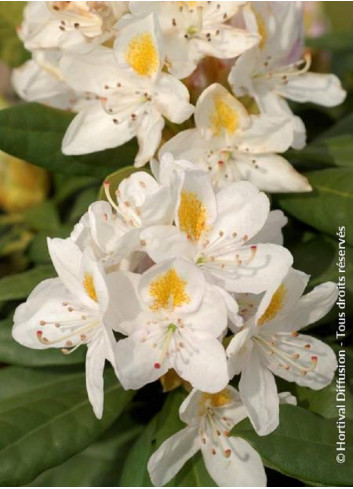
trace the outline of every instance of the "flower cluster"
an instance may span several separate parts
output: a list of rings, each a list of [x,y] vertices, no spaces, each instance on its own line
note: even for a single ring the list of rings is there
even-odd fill
[[[249,182],[235,182],[220,190],[214,190],[209,175],[185,160],[175,160],[166,153],[159,162],[152,162],[154,177],[147,172],[137,171],[121,182],[114,195],[106,182],[107,201],[94,202],[67,239],[47,239],[50,255],[58,275],[38,285],[25,303],[18,307],[14,319],[13,337],[22,344],[37,349],[59,347],[66,355],[82,345],[87,345],[86,372],[88,395],[97,418],[103,413],[103,370],[106,359],[111,363],[124,389],[138,389],[160,378],[172,369],[194,389],[181,408],[181,418],[190,426],[162,445],[150,461],[149,468],[154,484],[165,483],[200,446],[208,469],[218,485],[264,485],[265,476],[260,458],[246,442],[228,436],[232,426],[247,415],[258,433],[265,436],[278,426],[280,398],[273,375],[319,390],[331,382],[336,368],[336,359],[330,348],[319,340],[296,331],[325,315],[337,299],[337,286],[329,282],[302,296],[309,277],[292,268],[292,255],[282,244],[281,228],[286,220],[280,210],[270,212],[268,197]],[[236,374],[241,374],[238,393],[229,384]],[[170,464],[158,464],[165,452],[176,459]]]
[[[171,151],[176,158],[186,158],[210,173],[213,184],[218,188],[239,180],[249,180],[263,191],[276,192],[311,191],[310,183],[280,155],[290,147],[301,148],[305,145],[305,128],[301,119],[293,114],[286,100],[317,103],[326,106],[335,106],[343,101],[345,94],[336,75],[309,73],[310,54],[303,51],[302,10],[298,2],[111,2],[28,2],[24,20],[19,32],[25,46],[32,54],[32,59],[14,72],[13,81],[18,94],[26,100],[37,101],[78,112],[65,134],[61,149],[66,154],[83,154],[119,146],[137,136],[139,149],[135,161],[137,167],[143,166],[151,159],[162,142],[161,154]],[[217,69],[226,73],[223,80],[219,80],[211,62],[215,57],[219,62]],[[230,91],[217,81],[227,82],[227,72]],[[189,101],[197,98],[195,107]],[[195,126],[189,119],[194,114]]]
[[[301,10],[295,2],[30,2],[19,34],[34,57],[14,73],[14,84],[20,96],[77,112],[64,137],[62,149],[65,154],[82,154],[118,146],[137,136],[139,147],[134,166],[139,167],[151,160],[151,171],[135,171],[115,188],[104,182],[105,199],[93,203],[67,239],[48,239],[48,249],[58,276],[40,283],[15,313],[13,336],[21,344],[34,349],[60,348],[65,355],[86,344],[86,379],[88,396],[96,416],[102,418],[104,401],[103,370],[108,360],[124,389],[138,389],[161,378],[171,369],[191,390],[180,408],[180,417],[188,426],[164,442],[149,460],[148,469],[154,485],[165,485],[199,449],[209,473],[219,486],[265,486],[266,478],[261,458],[247,442],[230,434],[233,427],[247,416],[260,437],[271,433],[279,425],[279,404],[297,402],[288,392],[279,393],[274,376],[318,390],[332,382],[337,361],[331,348],[316,338],[297,331],[325,316],[337,299],[337,285],[329,281],[304,294],[309,276],[293,268],[293,256],[283,245],[282,227],[288,222],[281,210],[271,211],[266,191],[310,191],[309,183],[278,153],[305,145],[305,129],[301,120],[292,113],[285,99],[316,102],[330,107],[341,102],[345,95],[336,76],[309,73],[310,57],[302,54]],[[194,107],[190,102],[195,80],[205,78],[210,57],[217,58],[229,70],[229,88],[214,80],[201,91]],[[195,128],[189,120],[194,113]],[[159,149],[159,161],[153,158]]]

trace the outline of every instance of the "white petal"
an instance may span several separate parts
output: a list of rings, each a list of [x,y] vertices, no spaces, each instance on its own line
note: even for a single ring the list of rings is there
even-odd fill
[[[87,310],[81,304],[76,302],[76,296],[71,295],[59,278],[42,281],[29,296],[26,302],[20,305],[16,310],[14,317],[14,325],[12,333],[15,340],[21,344],[33,349],[62,348],[67,347],[67,340],[70,340],[70,346],[75,346],[81,341],[80,334],[75,334],[75,330],[81,329],[81,326],[87,326],[87,321],[82,320],[82,315],[87,314]],[[71,329],[66,327],[67,324],[72,325]],[[97,319],[92,316],[92,323]]]
[[[210,143],[203,139],[197,129],[188,129],[178,133],[164,144],[159,151],[159,156],[161,157],[167,153],[171,153],[176,158],[184,158],[196,165],[203,159],[203,155],[209,147]]]
[[[105,86],[116,87],[116,84],[121,81],[121,73],[118,71],[113,53],[111,49],[106,48],[99,46],[87,53],[74,53],[76,52],[65,53],[60,61],[60,69],[66,82],[70,86],[75,90],[81,92],[89,92],[103,97],[107,96],[107,89],[104,88]]]
[[[159,111],[168,119],[172,122],[180,124],[190,117],[194,111],[194,107],[189,102],[189,93],[185,85],[171,75],[166,73],[162,73],[156,86],[156,93],[154,97],[154,102],[158,108]]]
[[[276,385],[273,374],[268,370],[266,366],[261,363],[260,356],[255,348],[249,357],[247,365],[243,368],[239,385],[239,392],[242,400],[249,414],[250,421],[257,433],[261,436],[267,435],[276,429],[279,423],[279,398]]]
[[[98,419],[101,419],[103,413],[104,393],[103,387],[104,383],[103,377],[103,373],[106,356],[105,355],[105,345],[103,336],[100,335],[89,345],[86,357],[86,386],[89,399],[95,414]]]
[[[251,332],[250,328],[244,328],[243,330],[235,334],[228,346],[226,351],[229,359],[228,362],[229,374],[230,378],[232,378],[240,373],[248,365],[250,361],[253,344],[251,337]]]
[[[337,299],[338,293],[337,284],[332,282],[325,282],[316,287],[309,293],[299,299],[296,309],[296,315],[293,326],[298,330],[317,321],[326,315],[330,311]]]
[[[236,236],[232,239],[235,251],[239,247],[239,243],[246,242],[262,229],[265,223],[269,213],[269,199],[263,192],[259,192],[255,186],[247,182],[236,182],[224,188],[218,192],[216,196],[217,200],[218,214],[217,219],[209,235],[211,243],[209,248],[212,248],[212,241],[216,238],[218,234],[223,233],[225,243],[227,237]],[[222,253],[222,247],[218,246],[221,253]],[[229,250],[229,242],[227,247]]]
[[[289,77],[288,84],[276,87],[278,93],[283,96],[298,102],[313,102],[324,106],[331,107],[341,104],[346,96],[346,92],[342,87],[341,83],[337,76],[330,74],[306,73],[295,77]]]
[[[179,355],[175,355],[171,361],[174,368],[181,377],[191,383],[193,387],[203,392],[215,393],[220,391],[228,385],[229,379],[225,351],[221,343],[209,333],[198,330],[192,333],[185,331],[183,335],[186,345],[181,351]]]
[[[294,396],[289,392],[282,392],[280,393],[279,394],[280,404],[284,404],[297,405],[297,400],[295,396]]]
[[[333,378],[337,365],[336,357],[332,349],[327,345],[321,341],[307,335],[301,335],[294,337],[288,333],[276,334],[275,354],[271,355],[263,355],[268,364],[268,368],[276,375],[281,377],[290,382],[296,382],[298,385],[310,387],[312,389],[318,390],[330,384]]]
[[[259,317],[263,314],[271,300],[273,294],[277,289],[287,272],[293,261],[292,257],[288,250],[277,245],[269,244],[257,244],[259,245],[244,246],[237,251],[237,259],[234,258],[234,253],[227,255],[218,255],[214,262],[208,262],[201,265],[202,269],[224,285],[227,291],[242,293],[248,293],[259,294],[266,291],[262,304],[262,308],[259,312]]]
[[[282,228],[288,223],[288,219],[281,210],[272,210],[269,214],[267,219],[263,227],[260,232],[255,235],[250,241],[250,243],[270,243],[277,244],[282,246],[284,238],[283,237]]]
[[[266,114],[251,117],[251,126],[238,134],[238,138],[234,138],[234,145],[236,145],[241,152],[259,153],[278,152],[285,152],[290,146],[293,139],[293,131],[291,118],[287,116],[273,116]]]
[[[196,252],[195,246],[186,238],[185,234],[181,232],[174,226],[152,226],[141,231],[140,239],[143,244],[143,248],[156,263],[175,257],[186,258],[193,260]]]
[[[195,44],[200,55],[206,56],[210,56],[224,59],[233,58],[240,55],[253,47],[258,41],[258,36],[240,29],[227,25],[218,25],[216,28],[209,27],[208,32],[211,36],[207,39],[195,39],[194,44]]]
[[[180,196],[177,203],[177,209],[175,219],[176,224],[179,229],[184,232],[190,241],[195,244],[201,240],[206,236],[207,229],[214,223],[217,215],[217,206],[215,194],[210,181],[208,175],[201,171],[196,170],[185,172],[185,177],[181,189]]]
[[[251,120],[244,106],[221,85],[216,82],[204,90],[197,101],[195,113],[195,123],[197,128],[205,139],[209,139],[213,137],[221,137],[230,142],[234,134],[239,130],[244,129],[250,126]]]
[[[183,466],[200,448],[199,444],[198,429],[187,427],[167,439],[149,459],[147,467],[152,483],[156,486],[163,486],[169,482],[179,471]]]
[[[70,124],[65,134],[62,145],[62,150],[64,154],[85,154],[119,146],[133,138],[136,133],[136,126],[128,119],[118,124],[114,124],[114,119],[120,116],[110,115],[102,108],[100,101],[83,109],[73,120]]]
[[[310,277],[303,272],[290,268],[286,276],[279,287],[276,291],[279,296],[271,298],[270,311],[266,311],[264,316],[260,318],[260,326],[261,330],[276,332],[290,332],[296,328],[294,324],[299,301],[306,287]],[[273,308],[272,304],[273,299],[275,303]],[[259,318],[259,314],[257,313],[256,317]]]
[[[207,283],[203,299],[199,308],[194,312],[187,315],[187,323],[193,325],[192,328],[194,331],[198,331],[210,333],[213,337],[221,337],[225,331],[227,326],[227,309],[224,297],[226,296],[221,292],[222,288],[208,284]]]
[[[163,66],[164,60],[164,45],[162,32],[161,32],[157,17],[154,12],[142,18],[134,19],[125,26],[119,29],[114,45],[115,55],[119,68],[123,70],[129,75],[137,79],[155,80]]]
[[[82,258],[82,253],[74,242],[70,238],[66,239],[56,238],[47,238],[48,249],[52,261],[58,275],[68,290],[75,296],[82,297],[82,293],[83,285],[80,279],[80,273]]]
[[[142,114],[137,130],[137,135],[139,150],[135,159],[135,166],[140,167],[146,164],[154,155],[160,143],[161,139],[162,130],[164,126],[164,120],[160,113],[157,110],[151,109]]]
[[[169,368],[169,364],[168,360],[161,361],[161,349],[153,346],[153,341],[144,341],[145,331],[140,329],[127,338],[117,342],[116,349],[116,362],[121,383],[126,390],[131,389],[139,389],[147,384],[155,381],[167,372]],[[158,363],[158,367],[154,366]]]
[[[228,444],[231,454],[227,459],[220,450],[216,450],[216,454],[212,454],[212,449],[208,442],[206,445],[201,444],[201,449],[207,470],[212,478],[219,487],[266,487],[266,477],[262,461],[259,455],[251,446],[248,442],[237,437],[232,437],[228,439]]]

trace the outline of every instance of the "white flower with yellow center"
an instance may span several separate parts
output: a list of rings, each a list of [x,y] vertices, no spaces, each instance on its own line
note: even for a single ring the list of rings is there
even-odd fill
[[[116,299],[120,312],[128,319],[120,323],[120,329],[129,337],[118,342],[116,349],[118,367],[122,384],[127,389],[137,389],[148,383],[155,381],[172,368],[185,380],[189,382],[195,387],[208,392],[215,392],[225,387],[229,382],[225,350],[218,339],[227,328],[227,311],[221,294],[207,285],[202,273],[190,263],[180,259],[175,259],[156,265],[140,276],[131,275],[131,285],[130,290],[126,287],[124,294]]]
[[[87,248],[83,254],[70,239],[48,239],[48,246],[51,257],[59,277],[43,281],[33,290],[26,302],[17,308],[14,317],[13,338],[22,345],[36,349],[61,348],[66,355],[81,345],[87,345],[86,368],[86,383],[88,396],[97,417],[101,418],[103,410],[103,372],[105,361],[109,361],[117,373],[113,330],[117,325],[119,316],[111,299],[111,293],[122,293],[115,274],[106,275],[103,270]]]
[[[278,115],[249,115],[245,107],[222,86],[216,83],[207,88],[198,99],[195,112],[195,120],[196,128],[183,131],[164,144],[160,151],[161,156],[166,152],[171,152],[176,158],[185,158],[193,161],[196,165],[209,173],[212,183],[216,189],[222,188],[235,181],[242,180],[248,180],[262,190],[270,192],[286,192],[307,191],[311,190],[308,180],[297,172],[285,159],[274,153],[286,151],[293,141],[292,122],[288,116]]]
[[[253,239],[263,228],[269,215],[269,198],[249,182],[238,182],[232,184],[215,194],[207,174],[199,170],[186,170],[177,201],[174,226],[152,226],[140,232],[141,250],[145,250],[156,263],[175,257],[187,259],[195,264],[204,274],[208,282],[226,289],[231,292],[259,294],[265,292],[264,302],[269,301],[276,288],[276,283],[280,283],[285,276],[293,260],[288,250],[276,244],[261,242],[254,243]]]
[[[331,282],[322,283],[306,295],[302,296],[309,277],[304,273],[291,269],[286,277],[273,295],[272,300],[265,310],[261,306],[260,298],[253,296],[238,298],[240,311],[246,322],[243,328],[237,332],[227,348],[231,376],[241,373],[239,388],[240,395],[249,413],[250,420],[259,435],[269,434],[279,425],[279,401],[274,374],[288,381],[317,390],[326,386],[332,381],[337,364],[334,352],[328,345],[308,335],[298,334],[298,330],[318,320],[327,314],[337,299],[337,285]]]
[[[190,117],[194,108],[189,103],[189,94],[187,88],[177,79],[163,71],[165,57],[162,34],[155,16],[151,14],[147,17],[130,24],[119,31],[113,49],[101,47],[86,54],[65,53],[60,65],[66,82],[76,91],[86,91],[97,95],[98,100],[80,112],[71,123],[64,137],[62,149],[65,154],[83,154],[119,146],[136,136],[139,144],[139,151],[135,160],[135,166],[142,166],[153,156],[161,140],[161,132],[164,126],[164,117],[174,123],[181,123]]]
[[[18,32],[20,37],[23,41],[26,49],[30,51],[40,49],[54,49],[58,48],[73,49],[86,45],[103,43],[114,37],[116,33],[114,26],[121,16],[128,11],[128,2],[116,2],[64,1],[36,1],[27,3],[24,12],[24,20]]]
[[[299,149],[305,145],[305,126],[299,117],[294,116],[285,98],[297,102],[312,102],[328,107],[332,107],[341,103],[346,95],[337,76],[330,74],[322,74],[308,72],[310,65],[310,55],[302,56],[302,39],[303,25],[302,14],[296,2],[252,2],[243,10],[245,23],[248,30],[261,35],[261,40],[258,46],[248,51],[239,57],[229,75],[229,82],[236,96],[251,95],[255,100],[261,112],[271,115],[282,115],[291,117],[294,138],[292,146]]]
[[[210,56],[218,58],[233,58],[255,45],[258,39],[257,35],[235,28],[227,23],[239,10],[245,2],[234,1],[230,2],[165,1],[163,2],[130,2],[129,6],[133,15],[132,20],[136,16],[146,15],[152,12],[156,13],[160,22],[166,45],[166,60],[168,68],[172,74],[178,78],[184,78],[192,73],[201,59],[205,56]],[[128,20],[128,16],[120,22],[125,24]]]
[[[260,456],[247,441],[235,436],[230,436],[230,432],[233,427],[245,418],[247,414],[237,391],[233,387],[229,386],[216,394],[209,394],[193,390],[181,405],[179,412],[181,420],[186,423],[187,427],[178,432],[164,442],[150,458],[148,464],[148,469],[152,483],[156,486],[162,486],[166,484],[176,475],[186,462],[200,450],[202,454],[207,471],[218,486],[223,487],[266,487],[266,475]]]

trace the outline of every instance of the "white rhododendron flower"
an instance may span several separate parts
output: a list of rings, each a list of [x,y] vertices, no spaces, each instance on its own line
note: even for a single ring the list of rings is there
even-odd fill
[[[316,287],[309,293],[302,296],[308,281],[309,276],[292,268],[274,294],[270,303],[264,312],[259,298],[249,295],[243,298],[243,305],[239,310],[246,320],[243,328],[237,332],[227,348],[231,376],[241,373],[239,388],[240,395],[249,413],[253,426],[259,434],[266,435],[275,429],[279,424],[278,396],[277,389],[273,374],[291,382],[317,390],[327,386],[332,381],[337,365],[335,354],[329,346],[313,337],[305,334],[298,334],[298,330],[324,317],[336,301],[338,293],[336,284],[331,282],[324,283]]]
[[[337,76],[330,74],[312,73],[308,71],[310,67],[310,55],[302,55],[301,45],[302,19],[301,13],[296,2],[252,2],[243,10],[246,27],[251,32],[257,33],[262,37],[258,46],[248,51],[239,57],[229,75],[229,82],[237,96],[250,95],[254,98],[261,112],[271,115],[281,115],[291,117],[294,138],[292,146],[301,149],[305,144],[305,127],[300,118],[294,115],[285,99],[301,102],[311,102],[330,107],[341,104],[346,95]]]
[[[177,259],[164,262],[151,268],[139,277],[133,277],[131,289],[122,297],[117,299],[122,316],[126,309],[131,317],[131,311],[135,313],[135,317],[120,323],[120,329],[128,335],[127,339],[119,341],[116,347],[118,366],[123,386],[128,389],[138,389],[147,383],[155,381],[172,368],[184,379],[197,388],[209,392],[217,392],[226,386],[229,381],[225,351],[218,338],[225,332],[227,325],[227,310],[221,294],[207,284],[201,271],[185,260]]]
[[[196,105],[195,118],[196,128],[182,131],[170,140],[161,148],[160,153],[171,152],[177,157],[191,160],[204,170],[209,172],[213,185],[217,188],[222,188],[235,181],[242,180],[248,180],[263,190],[271,192],[286,192],[309,191],[311,188],[306,178],[298,173],[285,159],[274,153],[286,151],[293,142],[292,122],[287,115],[249,115],[245,107],[222,86],[216,83],[210,86],[201,94]]]
[[[204,273],[208,281],[232,292],[251,292],[256,294],[266,292],[263,307],[275,291],[277,280],[282,281],[292,263],[292,256],[286,249],[278,245],[270,243],[249,244],[249,242],[264,226],[269,214],[269,202],[267,196],[249,182],[240,182],[234,183],[215,194],[207,174],[198,170],[186,170],[176,205],[175,226],[152,226],[142,231],[140,235],[142,249],[157,263],[176,256],[185,258],[196,264]]]
[[[24,11],[24,20],[19,30],[19,34],[27,50],[64,48],[69,49],[74,49],[81,45],[98,44],[105,42],[115,36],[114,26],[121,16],[128,11],[128,2],[113,1],[109,2],[73,1],[37,1],[28,2]]]
[[[34,349],[61,348],[64,353],[69,353],[81,345],[87,345],[86,368],[86,382],[89,399],[97,417],[101,419],[103,408],[103,372],[105,360],[109,361],[117,372],[116,365],[115,342],[113,331],[117,323],[117,317],[111,295],[115,288],[115,278],[114,274],[106,276],[101,266],[94,258],[88,248],[82,253],[79,249],[70,239],[65,240],[57,239],[48,239],[49,251],[54,265],[58,274],[58,278],[50,279],[40,283],[32,292],[26,302],[17,308],[14,318],[13,336],[20,344]]]
[[[135,166],[142,166],[153,156],[160,142],[165,117],[174,123],[180,123],[189,118],[193,111],[193,107],[189,102],[189,93],[185,86],[173,76],[162,71],[165,59],[163,39],[157,19],[154,13],[119,30],[113,49],[100,47],[86,54],[66,53],[60,63],[66,81],[74,90],[94,93],[100,99],[80,112],[69,126],[64,139],[62,149],[65,154],[83,154],[121,145],[136,136],[139,144],[139,151],[135,160]]]
[[[233,58],[255,45],[258,41],[258,35],[233,27],[227,23],[246,2],[235,1],[229,2],[194,2],[158,1],[138,2],[134,1],[129,4],[133,16],[141,16],[154,12],[158,17],[165,40],[166,62],[169,71],[178,78],[185,78],[194,71],[199,61],[205,56],[212,56],[218,58]],[[121,22],[126,23],[125,18]]]
[[[95,416],[102,419],[104,402],[104,368],[107,360],[122,391],[143,389],[133,403],[152,420],[134,447],[155,436],[157,449],[147,464],[152,483],[157,486],[168,485],[187,461],[199,451],[207,470],[216,485],[228,487],[266,486],[266,476],[262,460],[251,444],[237,435],[245,424],[232,431],[242,419],[261,436],[269,435],[284,419],[284,430],[290,429],[290,412],[300,420],[303,408],[284,408],[280,415],[280,403],[297,404],[291,392],[278,393],[275,376],[318,391],[331,383],[338,363],[332,349],[322,341],[297,331],[324,317],[337,299],[337,285],[327,281],[303,296],[310,276],[294,269],[293,256],[287,248],[282,231],[288,220],[280,208],[271,210],[267,192],[311,192],[311,183],[284,158],[298,155],[298,165],[304,162],[299,153],[286,150],[305,146],[306,128],[287,101],[314,102],[330,108],[342,102],[346,94],[335,74],[309,73],[310,56],[304,52],[304,26],[301,2],[186,2],[182,1],[66,2],[28,2],[18,34],[32,57],[11,73],[14,89],[22,99],[62,109],[67,113],[34,105],[7,109],[9,149],[13,146],[12,130],[32,133],[21,154],[35,164],[46,165],[45,158],[54,153],[55,168],[70,176],[71,167],[59,169],[59,164],[72,165],[72,175],[100,175],[103,181],[96,202],[90,196],[97,182],[92,179],[74,182],[55,178],[51,202],[58,206],[61,237],[88,198],[89,203],[67,239],[48,238],[49,253],[58,277],[42,281],[14,313],[13,338],[20,344],[33,349],[59,348],[65,356],[86,345],[86,388]],[[36,226],[16,215],[7,222],[21,233],[19,257],[31,266],[37,264]],[[160,394],[178,388],[189,392],[178,412],[186,427],[175,433],[168,399],[159,416],[151,419],[165,403]],[[274,462],[266,449],[277,435],[261,440],[268,463]],[[306,232],[293,218],[290,222],[289,234]],[[105,177],[103,168],[111,168],[116,158],[116,171]],[[121,410],[131,395],[122,394]],[[300,219],[293,202],[292,215]],[[176,434],[165,440],[166,430]],[[169,424],[160,429],[159,420]],[[27,243],[35,247],[27,253]],[[305,247],[305,234],[299,245]]]
[[[192,391],[182,404],[179,411],[181,420],[186,423],[187,427],[178,432],[164,442],[148,461],[148,470],[152,481],[155,486],[163,486],[173,478],[188,460],[200,450],[208,472],[217,485],[222,487],[243,486],[266,487],[266,475],[260,456],[251,446],[248,442],[236,436],[230,436],[230,430],[247,416],[246,410],[241,401],[238,393],[233,387],[229,386],[223,390],[214,394],[203,393],[196,390]]]
[[[139,231],[143,228],[157,224],[172,224],[174,216],[178,190],[181,183],[181,174],[187,164],[192,167],[191,163],[182,161],[175,161],[169,156],[162,158],[160,164],[151,165],[155,178],[146,172],[136,171],[122,181],[112,196],[109,181],[103,183],[105,194],[108,201],[98,201],[93,203],[75,226],[71,237],[79,246],[83,250],[86,246],[90,246],[101,260],[112,263],[115,259],[120,258],[139,247]]]

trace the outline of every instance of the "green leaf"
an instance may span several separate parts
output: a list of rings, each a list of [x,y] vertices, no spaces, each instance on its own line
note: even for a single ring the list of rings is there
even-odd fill
[[[105,178],[105,182],[109,182],[109,190],[111,195],[113,196],[122,180],[129,177],[134,173],[138,171],[147,171],[145,170],[136,168],[132,166],[128,166],[128,167],[115,171]],[[98,200],[107,200],[106,195],[104,188],[104,183],[99,190]]]
[[[308,238],[289,247],[294,257],[294,264],[296,268],[310,275],[309,288],[312,288],[324,282],[329,281],[338,282],[339,271],[337,266],[338,256],[338,241],[326,235],[320,234],[313,234]],[[346,244],[345,251],[345,256],[346,306],[346,313],[353,313],[353,248]],[[337,311],[334,307],[328,315],[332,320],[336,320],[337,316]],[[327,323],[327,317],[323,319]]]
[[[353,168],[352,154],[353,150],[353,135],[343,134],[342,134],[325,138],[321,137],[299,151],[290,150],[286,154],[287,158],[295,161],[319,163],[320,165],[346,167]]]
[[[12,337],[12,333],[13,321],[11,317],[0,322],[0,362],[13,365],[35,367],[61,365],[67,365],[83,363],[85,361],[86,349],[85,347],[80,348],[68,355],[64,355],[59,349],[52,348],[54,349],[37,350],[25,347],[16,342]]]
[[[27,224],[33,229],[37,231],[45,231],[49,233],[57,232],[60,226],[60,222],[58,213],[57,209],[52,201],[47,201],[30,208],[23,213],[23,218],[25,223]]]
[[[76,223],[88,209],[89,205],[97,199],[97,192],[96,188],[88,188],[81,192],[77,198],[70,211],[69,218],[69,222]]]
[[[151,421],[133,446],[129,453],[125,463],[119,485],[123,487],[149,487],[153,486],[147,470],[147,464],[150,457],[165,440],[181,429],[185,427],[179,417],[179,408],[185,397],[185,392],[178,390],[170,393],[160,413]],[[186,463],[180,471],[167,485],[169,487],[212,487],[216,486],[205,469],[202,457],[199,453]]]
[[[336,419],[330,420],[324,418],[300,407],[289,405],[281,405],[280,410],[280,423],[278,428],[268,436],[260,437],[254,431],[249,420],[244,420],[233,429],[231,434],[247,440],[260,455],[267,466],[287,475],[307,482],[314,485],[333,486],[351,486],[353,478],[353,465],[349,462],[353,456],[353,446],[352,442],[353,426],[352,421],[346,421],[346,464],[340,464],[336,463],[336,443],[338,439],[338,432],[336,424]]]
[[[349,51],[350,53],[352,50],[353,38],[353,34],[351,30],[350,31],[336,32],[330,32],[322,36],[313,38],[307,38],[306,42],[309,47],[328,50],[337,53]]]
[[[25,61],[29,56],[17,34],[16,28],[20,26],[22,19],[22,15],[23,9],[27,2],[15,1],[2,1],[0,4],[0,59],[12,67],[16,67]]]
[[[349,231],[353,225],[353,169],[341,169],[330,169],[311,172],[306,174],[313,188],[313,192],[306,194],[287,194],[279,198],[279,203],[283,210],[292,215],[301,221],[312,226],[321,231],[335,236],[339,226],[345,225],[347,229],[346,234],[346,242],[353,245],[353,235]]]
[[[120,147],[86,155],[80,155],[64,156],[61,150],[61,144],[67,128],[75,114],[51,108],[35,103],[29,103],[8,108],[0,111],[0,149],[12,155],[49,170],[53,172],[57,172],[72,176],[94,176],[102,178],[112,171],[133,164],[136,152],[136,143],[132,141]]]
[[[296,385],[295,388],[295,395],[298,401],[298,404],[303,407],[326,418],[337,419],[336,394],[336,379],[330,385],[318,391]],[[347,388],[345,395],[346,419],[353,420],[353,396]]]
[[[142,426],[135,424],[130,416],[125,414],[119,418],[109,430],[96,442],[92,444],[82,452],[74,456],[64,463],[43,473],[29,485],[36,487],[94,487],[109,486],[116,487],[118,478],[129,448],[133,442],[142,430]]]
[[[0,382],[2,389],[0,396],[0,485],[21,486],[30,482],[45,470],[61,463],[82,450],[96,439],[117,419],[131,398],[132,393],[122,390],[113,372],[108,370],[105,380],[105,408],[102,420],[97,420],[88,401],[85,384],[85,376],[84,372],[67,373],[45,370],[33,370],[11,367],[0,370]]]
[[[0,281],[0,301],[20,299],[26,298],[36,285],[43,280],[55,276],[54,268],[50,265],[40,265],[33,269],[20,273],[1,278]]]

